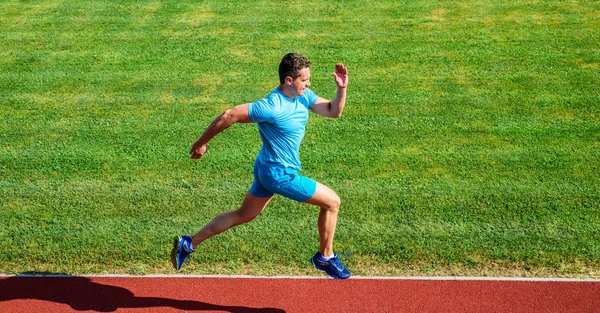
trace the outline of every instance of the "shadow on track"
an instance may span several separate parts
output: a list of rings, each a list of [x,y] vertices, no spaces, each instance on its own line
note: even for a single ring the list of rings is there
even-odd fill
[[[181,300],[151,297],[137,297],[130,290],[120,287],[96,283],[87,277],[69,276],[28,276],[32,275],[42,275],[38,273],[27,273],[27,276],[14,276],[6,278],[0,278],[0,302],[19,299],[34,299],[65,304],[78,311],[85,311],[90,310],[100,312],[113,312],[120,308],[138,308],[169,307],[181,310],[192,311],[222,311],[236,313],[284,313],[284,310],[272,308],[254,308],[239,306],[225,306],[190,300]],[[43,275],[51,275],[47,273]]]

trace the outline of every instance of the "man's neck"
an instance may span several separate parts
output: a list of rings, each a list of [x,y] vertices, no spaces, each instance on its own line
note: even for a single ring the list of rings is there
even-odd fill
[[[287,97],[292,100],[294,100],[296,96],[293,92],[293,90],[286,85],[285,84],[281,84],[278,88],[280,91],[282,93]]]

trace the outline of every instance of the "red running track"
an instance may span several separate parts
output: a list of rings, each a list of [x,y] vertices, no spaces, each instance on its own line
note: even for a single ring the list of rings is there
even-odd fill
[[[114,277],[78,276],[74,277],[6,276],[0,278],[0,312],[77,312],[81,311],[102,312],[326,312],[555,312],[600,312],[600,281],[525,281],[503,280],[464,280],[388,279],[352,278],[345,281],[336,281],[332,279],[308,278],[287,279],[281,278],[228,278],[206,277]]]

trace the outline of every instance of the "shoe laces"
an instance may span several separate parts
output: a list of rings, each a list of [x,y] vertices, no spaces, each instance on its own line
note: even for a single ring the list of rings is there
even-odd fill
[[[352,255],[350,252],[345,251],[343,252],[337,253],[337,261],[341,263],[341,262],[345,262],[349,260],[351,260],[350,259]]]

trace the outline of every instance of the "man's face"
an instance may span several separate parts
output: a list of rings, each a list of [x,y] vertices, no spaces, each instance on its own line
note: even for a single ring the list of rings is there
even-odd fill
[[[296,95],[301,96],[303,96],[305,90],[309,85],[310,87],[310,68],[307,67],[300,70],[300,75],[293,80],[291,85]]]

